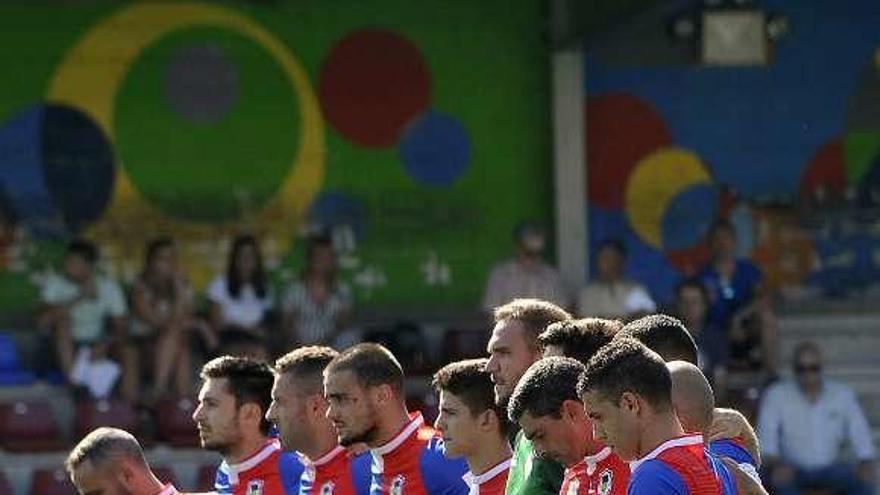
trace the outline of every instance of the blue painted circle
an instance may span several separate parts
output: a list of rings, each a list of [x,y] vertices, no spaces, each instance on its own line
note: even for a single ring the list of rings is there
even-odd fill
[[[110,200],[115,179],[114,155],[109,140],[95,122],[86,114],[74,108],[60,105],[47,105],[43,107],[42,124],[40,130],[43,172],[46,186],[55,205],[61,211],[65,224],[71,233],[76,233],[102,215]]]
[[[471,154],[471,144],[465,128],[454,118],[430,110],[419,117],[407,127],[401,139],[398,151],[405,170],[412,179],[423,185],[437,187],[447,187],[453,184],[466,170],[470,162]]]
[[[668,206],[662,217],[662,234],[663,246],[665,250],[676,250],[690,248],[701,242],[718,215],[719,203],[719,192],[716,187],[706,184],[699,184],[685,189],[674,197]]]
[[[115,177],[114,158],[109,141],[94,121],[80,110],[60,105],[35,104],[19,112],[0,126],[0,188],[0,204],[8,210],[5,214],[24,226],[31,236],[38,238],[59,238],[75,235],[84,227],[101,216],[110,200]]]

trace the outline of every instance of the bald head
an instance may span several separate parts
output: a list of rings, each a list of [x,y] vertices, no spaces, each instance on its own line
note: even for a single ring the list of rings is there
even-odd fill
[[[696,432],[705,432],[711,426],[714,407],[714,395],[712,389],[705,376],[697,366],[684,361],[672,361],[667,363],[672,381],[672,402],[681,423],[685,431]]]

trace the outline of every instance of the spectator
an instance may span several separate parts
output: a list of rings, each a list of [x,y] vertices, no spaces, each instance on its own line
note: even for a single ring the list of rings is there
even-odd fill
[[[736,239],[733,227],[727,220],[718,220],[710,230],[709,237],[712,259],[700,272],[697,277],[708,292],[709,301],[707,325],[726,330],[730,344],[729,353],[729,367],[749,370],[763,368],[772,377],[776,376],[776,320],[772,310],[769,294],[764,290],[762,273],[759,268],[748,260],[736,258]]]
[[[486,285],[483,303],[484,310],[491,312],[497,307],[517,298],[532,298],[545,300],[562,307],[569,307],[571,301],[562,283],[558,270],[545,262],[542,258],[546,245],[546,233],[541,225],[530,222],[523,222],[513,231],[517,249],[513,258],[500,263],[493,268]]]
[[[210,303],[209,317],[212,330],[219,337],[221,348],[232,339],[236,342],[255,339],[265,343],[266,335],[265,326],[268,314],[274,304],[257,241],[252,235],[241,235],[234,239],[228,261],[226,274],[216,277],[210,284],[206,292]]]
[[[143,271],[135,281],[131,293],[131,334],[146,357],[152,355],[152,367],[153,389],[150,399],[158,399],[167,391],[173,374],[174,392],[178,397],[189,396],[192,391],[192,376],[189,346],[189,332],[198,325],[193,312],[193,293],[183,273],[179,270],[175,245],[170,238],[162,237],[153,240],[147,244]]]
[[[349,288],[337,280],[335,252],[331,239],[323,235],[309,240],[306,251],[306,263],[299,279],[286,290],[282,299],[282,315],[283,327],[290,338],[287,347],[294,342],[301,344],[331,344],[350,320],[352,313],[352,302]]]
[[[89,242],[77,240],[68,245],[64,259],[61,274],[50,274],[43,283],[40,295],[42,306],[38,319],[39,327],[52,331],[58,359],[66,378],[72,383],[79,385],[87,385],[83,376],[75,370],[75,362],[80,365],[76,367],[81,370],[83,363],[99,361],[108,356],[112,342],[121,359],[123,367],[123,395],[129,399],[134,399],[137,392],[137,371],[134,366],[134,349],[127,345],[127,310],[124,293],[116,282],[97,272],[98,254],[97,248]],[[108,321],[113,333],[107,331]]]
[[[796,379],[777,383],[767,390],[759,414],[759,435],[765,465],[776,495],[795,495],[812,488],[823,488],[852,495],[874,494],[873,480],[875,452],[869,427],[852,389],[846,385],[826,379],[822,373],[822,359],[818,346],[810,341],[796,347],[793,363]],[[855,457],[856,465],[841,456],[841,449],[847,442]]]
[[[685,327],[694,339],[698,346],[698,364],[700,368],[716,385],[717,390],[719,381],[723,382],[726,375],[727,341],[723,329],[713,326],[707,317],[708,305],[708,295],[704,286],[697,279],[687,279],[680,283],[676,289],[675,308],[675,316],[682,320]]]
[[[577,313],[582,317],[616,318],[625,319],[655,312],[657,308],[655,303],[646,289],[641,285],[624,277],[624,271],[626,260],[626,251],[624,245],[619,241],[613,240],[603,242],[598,249],[596,259],[597,279],[589,282],[581,291],[577,303]]]

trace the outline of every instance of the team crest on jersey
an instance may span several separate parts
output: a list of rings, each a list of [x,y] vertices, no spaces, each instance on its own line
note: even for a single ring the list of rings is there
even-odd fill
[[[403,491],[406,480],[403,475],[398,475],[391,480],[390,489],[390,495],[403,495]]]
[[[573,478],[569,484],[568,490],[566,494],[567,495],[577,495],[580,485],[580,480],[576,478]]]
[[[335,483],[331,481],[328,481],[321,486],[319,493],[321,495],[333,495],[335,487]]]
[[[263,495],[263,489],[264,483],[262,479],[256,479],[248,482],[247,490],[246,491],[246,495]]]
[[[612,492],[613,476],[613,472],[609,469],[605,469],[601,474],[599,479],[598,492],[599,495],[608,495]]]

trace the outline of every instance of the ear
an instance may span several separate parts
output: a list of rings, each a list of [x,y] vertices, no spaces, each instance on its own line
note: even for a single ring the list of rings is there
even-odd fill
[[[239,418],[245,422],[255,424],[258,428],[264,417],[264,413],[259,405],[249,402],[242,405],[239,410]]]
[[[117,465],[117,469],[115,470],[117,479],[122,486],[126,488],[129,493],[134,493],[134,488],[136,484],[136,473],[130,462],[124,459],[120,459]]]
[[[624,411],[634,415],[640,415],[642,411],[641,397],[631,392],[623,392],[619,401],[619,407]]]
[[[385,406],[391,403],[394,399],[395,394],[391,386],[387,384],[384,384],[371,388],[370,395],[376,405]]]
[[[562,414],[573,421],[581,421],[586,418],[585,409],[582,402],[574,400],[565,400],[562,405]]]
[[[328,407],[328,404],[325,398],[320,394],[311,394],[306,400],[306,406],[308,411],[312,417],[325,418]]]
[[[493,431],[498,429],[499,425],[499,419],[494,410],[488,409],[478,415],[478,427],[483,431]]]

